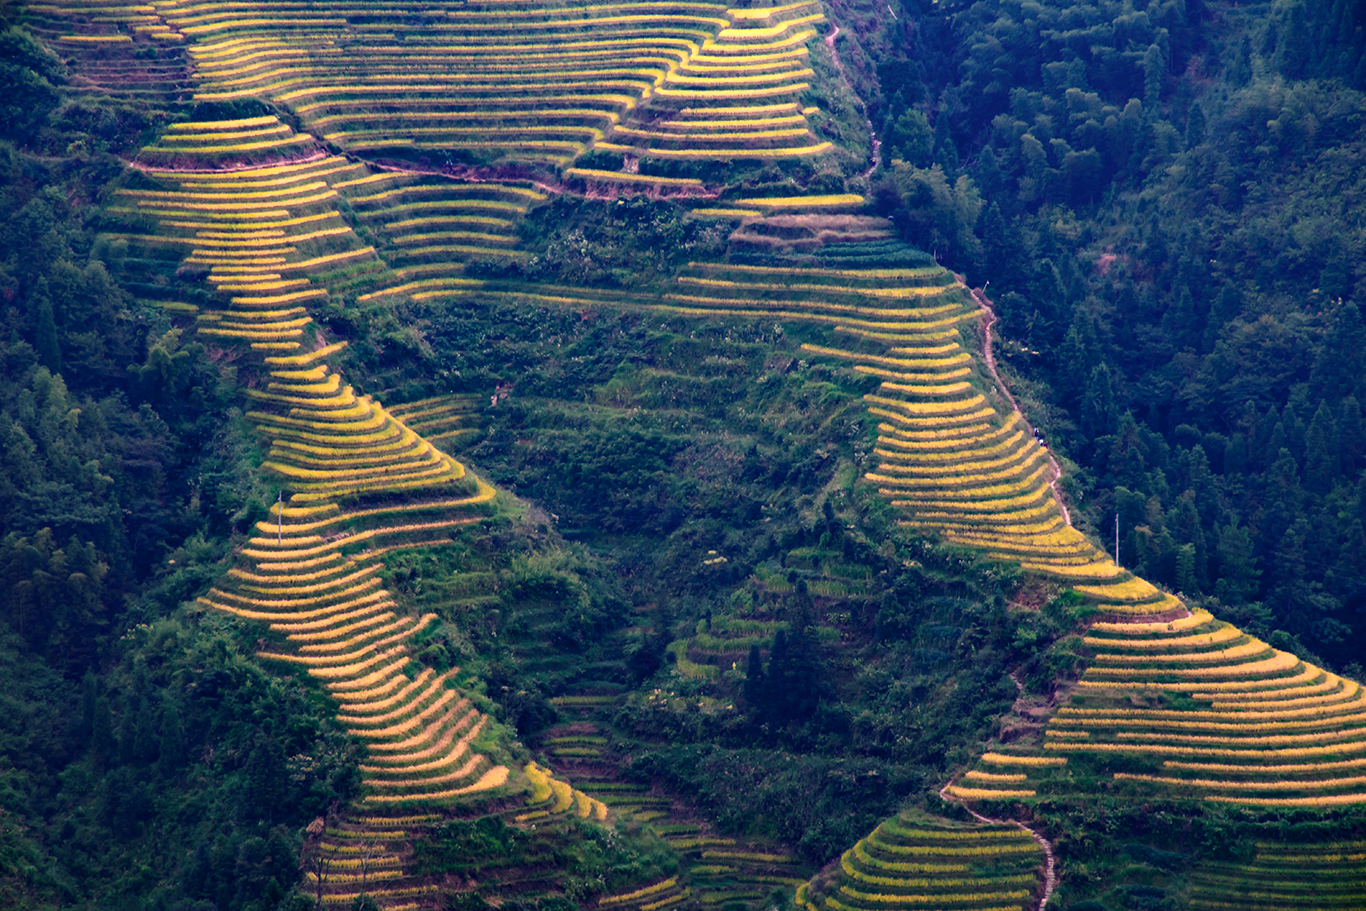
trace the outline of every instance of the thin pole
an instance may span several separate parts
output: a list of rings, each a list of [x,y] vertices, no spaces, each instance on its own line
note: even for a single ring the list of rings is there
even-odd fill
[[[278,493],[277,500],[277,516],[278,520],[277,531],[277,545],[282,545],[282,521],[283,517],[282,498],[282,490]]]
[[[1115,562],[1118,567],[1119,564],[1119,514],[1116,512],[1115,519]]]

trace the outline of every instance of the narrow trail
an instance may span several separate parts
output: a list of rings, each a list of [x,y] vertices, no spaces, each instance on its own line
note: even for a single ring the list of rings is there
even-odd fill
[[[151,174],[165,173],[172,174],[219,174],[234,173],[255,170],[267,166],[260,163],[227,166],[222,168],[190,169],[159,167],[144,164],[131,159],[122,158],[123,163],[132,169]],[[328,157],[327,151],[320,150],[307,156],[283,159],[269,163],[270,167],[312,163]]]
[[[824,41],[842,81],[851,94],[857,97],[852,84],[844,67],[838,52],[835,47],[835,42],[842,30],[836,25]],[[866,179],[871,177],[880,162],[880,150],[881,142],[871,121],[865,114],[865,122],[870,138],[872,151],[870,165],[860,176]]]
[[[952,778],[939,791],[940,799],[957,803],[976,819],[984,824],[1001,825],[1012,825],[1027,831],[1044,852],[1044,890],[1037,907],[1041,911],[1046,907],[1057,886],[1057,871],[1056,856],[1051,842],[1036,830],[1016,820],[991,818],[979,813],[966,803],[946,792],[953,783]],[[1023,694],[1023,686],[1016,671],[1012,671],[1009,676],[1019,692]]]
[[[370,160],[359,156],[347,156],[376,170],[418,176],[430,176],[452,178],[472,183],[505,183],[515,181],[525,182],[550,193],[560,194],[564,192],[564,186],[557,184],[551,184],[536,180],[529,176],[504,176],[483,174],[472,168],[454,167],[450,170],[414,167],[402,165],[381,159]]]
[[[991,303],[981,288],[974,288],[969,291],[984,312],[984,318],[982,323],[984,356],[988,370],[1015,413],[1023,418],[1023,414],[1018,404],[999,374],[996,365],[993,349],[993,343],[991,330],[998,318]],[[1054,474],[1049,484],[1066,525],[1072,527],[1072,521],[1058,484],[1063,474],[1062,467],[1049,449],[1048,458]],[[960,283],[964,277],[958,276]]]

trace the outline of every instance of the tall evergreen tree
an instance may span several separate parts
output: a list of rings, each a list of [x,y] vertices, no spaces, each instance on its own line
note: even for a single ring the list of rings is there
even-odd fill
[[[1112,373],[1108,365],[1100,362],[1091,372],[1082,396],[1080,415],[1082,432],[1088,440],[1094,441],[1101,437],[1114,434],[1118,427],[1118,410],[1113,386]]]
[[[1242,604],[1254,598],[1257,592],[1261,573],[1258,568],[1252,537],[1247,529],[1230,523],[1219,530],[1217,551],[1218,577],[1215,592],[1220,599],[1230,604]]]
[[[1321,402],[1306,432],[1305,485],[1310,491],[1321,495],[1329,491],[1338,477],[1341,464],[1338,427],[1326,402]]]
[[[29,299],[29,318],[34,337],[34,346],[40,363],[54,373],[60,373],[62,366],[62,361],[54,308],[46,277],[40,277],[35,284]]]
[[[755,644],[750,647],[746,669],[746,677],[743,689],[743,695],[748,711],[755,711],[762,704],[765,694],[765,678],[759,645]]]
[[[1366,425],[1363,421],[1362,409],[1355,396],[1348,396],[1341,404],[1340,416],[1338,424],[1340,446],[1339,453],[1341,457],[1340,472],[1349,477],[1355,474],[1358,468],[1366,464]]]

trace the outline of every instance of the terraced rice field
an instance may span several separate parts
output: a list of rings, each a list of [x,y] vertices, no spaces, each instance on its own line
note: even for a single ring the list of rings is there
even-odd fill
[[[1366,696],[1360,684],[1321,670],[1199,610],[1187,617],[1165,622],[1095,623],[1083,643],[1096,654],[1068,705],[1059,708],[1047,727],[1041,750],[990,753],[948,791],[963,799],[1012,799],[1069,793],[1074,787],[1062,766],[1073,755],[1108,757],[1117,754],[1149,761],[1153,772],[1113,772],[1113,791],[1140,799],[1152,795],[1261,807],[1310,808],[1366,803]]]
[[[1189,873],[1192,886],[1189,907],[1194,911],[1267,911],[1290,908],[1300,911],[1342,911],[1366,907],[1366,842],[1347,842],[1300,844],[1291,843],[1259,844],[1254,860],[1247,864],[1208,862],[1198,865]]]
[[[788,214],[781,208],[763,206],[768,200],[749,200],[728,205],[745,205],[753,208],[726,208],[700,207],[692,210],[689,217],[732,220],[739,220],[740,226],[729,238],[735,249],[762,253],[776,243],[814,251],[831,244],[882,244],[894,241],[892,229],[885,219],[844,213],[839,210],[857,208],[862,202],[861,197],[853,197],[858,202],[838,202],[822,208],[815,213]]]
[[[313,133],[335,148],[364,155],[455,153],[477,162],[524,162],[562,166],[615,133],[625,116],[654,95],[704,106],[719,100],[728,107],[748,93],[785,104],[807,87],[804,42],[815,33],[804,26],[820,18],[815,5],[749,12],[699,0],[650,0],[604,4],[534,4],[518,0],[493,0],[475,5],[305,2],[265,6],[255,3],[158,0],[145,6],[148,34],[173,35],[186,44],[198,80],[194,99],[215,102],[257,97],[295,111]],[[719,150],[751,149],[760,157],[816,153],[829,145],[814,142],[800,122],[731,110],[694,128],[681,121],[681,145],[663,137],[660,153],[687,156]],[[66,21],[79,14],[80,4],[60,3],[53,10]]]
[[[322,683],[339,701],[341,720],[370,750],[364,770],[369,804],[436,803],[502,787],[509,770],[484,758],[476,744],[488,720],[450,685],[452,675],[417,668],[409,646],[435,625],[436,616],[404,617],[379,580],[382,554],[397,548],[441,544],[456,527],[478,521],[478,505],[492,499],[493,490],[371,397],[357,395],[327,363],[342,345],[319,345],[306,306],[328,295],[308,277],[336,263],[374,259],[334,208],[338,197],[325,178],[357,169],[342,159],[314,156],[310,160],[220,172],[183,170],[160,175],[171,190],[126,190],[122,214],[153,219],[161,232],[139,239],[189,248],[185,263],[207,267],[206,282],[229,301],[228,308],[199,314],[198,335],[219,344],[244,344],[256,352],[264,382],[246,391],[254,406],[246,415],[270,445],[262,467],[275,475],[290,494],[256,530],[228,577],[201,600],[216,609],[269,624],[289,647],[267,649],[263,657],[297,665]],[[224,148],[270,160],[295,145],[293,131],[271,116],[238,121],[178,124],[154,149],[178,161],[221,154]],[[444,408],[410,409],[411,417],[437,428]],[[388,497],[382,506],[341,506],[378,493]],[[395,494],[416,495],[422,499],[394,500]]]
[[[623,761],[629,761],[631,745],[616,743],[617,736],[607,721],[615,700],[601,696],[575,693],[554,701],[564,720],[541,737],[540,747],[563,776],[591,798],[606,804],[618,819],[653,830],[680,854],[681,867],[675,876],[601,898],[595,907],[659,911],[676,906],[717,907],[733,901],[749,904],[769,896],[776,889],[788,892],[800,885],[813,870],[791,854],[786,847],[771,840],[720,835],[699,817],[695,807],[685,798],[636,781],[624,773]]]
[[[406,615],[380,584],[381,556],[393,548],[439,544],[494,494],[436,444],[466,432],[466,403],[438,397],[391,409],[345,384],[307,310],[343,287],[365,303],[402,295],[421,301],[480,293],[538,305],[643,307],[696,316],[808,323],[830,328],[834,341],[803,345],[803,354],[876,381],[864,404],[879,431],[867,480],[903,514],[903,522],[1075,589],[1124,622],[1097,623],[1084,643],[1097,654],[1071,703],[1056,713],[1039,748],[996,749],[947,790],[963,800],[1024,800],[1069,789],[1068,756],[1123,753],[1150,761],[1151,773],[1115,773],[1118,791],[1273,807],[1328,807],[1366,801],[1366,701],[1361,689],[1199,613],[1122,570],[1068,523],[1050,487],[1054,468],[1021,416],[981,368],[969,333],[981,311],[949,272],[910,260],[882,226],[850,213],[862,200],[847,196],[748,197],[694,210],[694,216],[740,220],[736,249],[801,251],[756,262],[692,263],[663,297],[546,286],[501,287],[462,274],[469,259],[516,259],[516,221],[546,193],[525,183],[473,184],[360,164],[332,154],[455,156],[460,162],[565,166],[590,149],[654,159],[781,158],[825,153],[801,106],[818,7],[802,3],[749,11],[699,1],[543,6],[512,0],[470,6],[296,3],[277,5],[161,0],[105,23],[90,8],[53,4],[50,16],[79,22],[61,44],[116,67],[121,44],[183,40],[197,69],[199,100],[267,99],[297,113],[315,138],[268,116],[176,125],[137,158],[150,182],[124,192],[115,211],[151,231],[123,236],[151,257],[168,250],[204,278],[219,304],[198,314],[198,335],[208,343],[243,346],[262,366],[248,417],[270,443],[265,466],[290,494],[256,530],[239,563],[203,603],[268,625],[280,640],[263,654],[317,678],[339,701],[342,721],[370,750],[363,770],[371,822],[330,833],[329,851],[348,863],[356,840],[382,843],[363,869],[392,907],[423,901],[428,885],[404,879],[400,832],[402,815],[529,787],[532,799],[513,819],[607,818],[611,802],[537,767],[502,764],[490,724],[445,674],[418,666],[413,648],[438,620]],[[836,886],[800,894],[809,907],[862,911],[892,907],[1021,908],[1034,896],[1038,850],[1025,832],[1006,828],[956,829],[890,821],[844,856]],[[765,884],[788,884],[787,857],[680,830],[669,841],[693,857],[694,886],[662,881],[607,897],[603,906],[653,911],[692,899],[703,905],[763,897]],[[718,669],[710,660],[769,642],[773,629],[705,629],[675,650],[679,668],[704,677]],[[354,899],[350,864],[338,864],[328,891],[330,906]],[[631,183],[633,178],[580,168],[570,179]],[[597,744],[564,742],[560,759],[588,758]]]
[[[674,876],[627,892],[621,892],[599,898],[596,908],[604,909],[635,909],[635,911],[658,911],[680,904],[690,897],[690,890],[679,886],[678,877]]]
[[[761,606],[753,606],[743,614],[727,614],[697,621],[691,635],[669,644],[669,650],[675,655],[675,668],[684,675],[696,679],[715,680],[726,670],[746,670],[752,648],[758,648],[762,659],[768,658],[778,633],[791,636],[791,624],[785,619],[778,619],[785,610],[780,600]],[[862,567],[846,567],[838,563],[842,553],[814,548],[799,548],[787,552],[785,558],[786,574],[778,574],[773,567],[760,567],[751,581],[752,591],[786,596],[796,590],[793,581],[804,586],[827,614],[864,609],[870,604],[871,574],[864,573]],[[841,632],[834,626],[820,626],[809,631],[816,640],[828,647],[840,642]]]
[[[333,187],[345,196],[358,226],[372,230],[383,241],[382,256],[394,266],[395,283],[361,296],[361,302],[402,294],[417,300],[442,299],[466,293],[482,284],[460,276],[466,262],[473,259],[509,260],[527,257],[518,248],[517,222],[533,205],[546,199],[546,194],[529,186],[495,183],[467,183],[395,171],[377,171],[335,183]]]
[[[296,665],[322,683],[339,702],[339,719],[370,751],[362,768],[369,805],[388,806],[417,803],[427,807],[502,787],[509,778],[509,768],[489,761],[479,748],[489,720],[451,685],[454,672],[440,674],[413,661],[411,644],[438,624],[436,615],[405,616],[381,584],[382,555],[397,548],[441,544],[452,529],[480,520],[476,507],[492,498],[493,490],[476,479],[467,479],[464,468],[369,399],[355,396],[325,364],[328,347],[309,354],[265,357],[271,382],[254,394],[261,409],[247,413],[272,445],[264,466],[279,475],[292,492],[288,505],[276,505],[270,520],[261,522],[228,576],[200,600],[209,607],[269,625],[285,642],[262,652],[263,658]],[[343,509],[338,500],[377,492],[391,496],[383,505]],[[394,493],[422,493],[423,499],[394,502]]]
[[[816,137],[799,98],[811,87],[808,44],[817,37],[813,26],[825,19],[817,2],[800,2],[768,8],[726,10],[728,24],[666,74],[647,104],[632,111],[595,149],[657,159],[777,159],[821,155],[833,145]]]
[[[730,617],[720,617],[709,623],[705,620],[699,621],[693,635],[688,641],[688,657],[697,662],[710,664],[719,663],[728,666],[737,661],[743,662],[752,647],[758,646],[764,652],[771,648],[776,633],[780,631],[790,632],[790,625],[787,621],[767,620],[752,620]]]
[[[607,820],[609,811],[607,804],[572,787],[565,782],[554,777],[554,773],[531,762],[524,770],[532,786],[532,793],[527,799],[529,810],[516,816],[517,822],[535,822],[559,815],[572,813],[582,819],[593,818],[601,822]]]
[[[1134,753],[1161,762],[1162,772],[1152,775],[1116,773],[1116,781],[1141,793],[1154,787],[1208,801],[1276,807],[1314,807],[1366,802],[1366,694],[1359,683],[1336,676],[1278,650],[1198,610],[1190,618],[1165,624],[1097,624],[1084,641],[1097,655],[1078,687],[1080,703],[1061,708],[1047,729],[1046,751],[1063,755],[1079,751]],[[1135,694],[1191,700],[1180,709],[1136,707],[1128,697]]]
[[[193,91],[194,81],[190,59],[183,45],[186,37],[167,23],[151,5],[119,4],[73,0],[59,0],[51,3],[29,4],[24,9],[26,26],[43,39],[62,57],[74,77],[70,88],[77,92],[106,95],[133,100],[172,101]]]
[[[390,413],[431,443],[468,445],[479,432],[480,408],[484,402],[481,397],[462,395],[448,395],[428,398],[390,407]]]
[[[368,816],[327,827],[318,839],[314,854],[304,873],[303,890],[315,896],[321,890],[324,907],[349,909],[363,893],[390,907],[416,907],[416,901],[438,893],[434,884],[416,881],[407,876],[404,869],[410,857],[410,830],[437,822],[441,817],[429,814],[416,816]]]
[[[959,909],[975,911],[1011,911],[1034,907],[1041,884],[1040,868],[1044,856],[1028,830],[1013,826],[953,826],[901,817],[886,821],[842,856],[837,873],[827,881],[818,879],[798,889],[797,905],[805,911],[849,911],[901,911],[905,909]]]
[[[1025,421],[980,367],[966,334],[975,329],[982,312],[952,275],[938,266],[912,265],[904,245],[871,231],[859,239],[828,243],[814,237],[820,263],[795,255],[791,264],[692,263],[676,277],[674,290],[659,297],[620,291],[486,281],[442,293],[469,293],[532,306],[643,308],[706,318],[742,318],[823,324],[833,330],[836,345],[803,345],[803,354],[879,380],[879,388],[865,397],[869,416],[877,422],[876,465],[864,477],[906,515],[903,523],[1022,566],[1026,571],[1073,588],[1111,614],[1146,616],[1185,611],[1180,601],[1126,572],[1067,523],[1049,483],[1056,477],[1050,460]],[[752,211],[766,222],[781,218],[840,217],[819,214],[858,204],[858,197],[839,196],[741,199]]]
[[[152,231],[120,235],[152,261],[189,250],[184,266],[207,271],[207,285],[230,296],[227,309],[201,316],[203,336],[257,340],[259,350],[287,350],[310,330],[304,305],[318,305],[331,293],[350,292],[362,303],[381,302],[401,295],[421,302],[460,295],[483,285],[460,274],[470,259],[518,259],[516,224],[529,207],[545,199],[545,193],[522,185],[473,183],[396,171],[380,171],[324,153],[306,134],[296,134],[272,115],[213,123],[176,123],[158,142],[138,155],[159,187],[122,191],[120,204],[109,210]],[[381,246],[363,243],[352,224]]]
[[[168,256],[180,259],[183,268],[202,275],[221,306],[201,315],[199,332],[205,339],[247,341],[259,352],[296,350],[311,330],[306,305],[315,305],[327,298],[327,279],[338,270],[363,273],[384,271],[373,247],[362,243],[338,210],[339,196],[329,183],[356,172],[359,166],[320,151],[309,137],[296,134],[272,115],[231,121],[178,123],[138,157],[151,169],[147,188],[123,189],[108,211],[147,231],[114,236],[152,261]]]

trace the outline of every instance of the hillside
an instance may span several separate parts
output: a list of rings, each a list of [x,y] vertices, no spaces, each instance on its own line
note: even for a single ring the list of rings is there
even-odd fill
[[[1359,617],[1366,492],[1355,364],[1360,226],[1351,203],[1366,56],[1354,7],[1269,6],[937,5],[634,3],[59,2],[5,6],[7,55],[4,434],[5,681],[0,895],[13,907],[246,908],[804,909],[1357,907],[1366,825]],[[1252,162],[1238,158],[1244,129],[1274,106],[1279,113]],[[1293,51],[1302,32],[1329,49],[1311,60]]]

